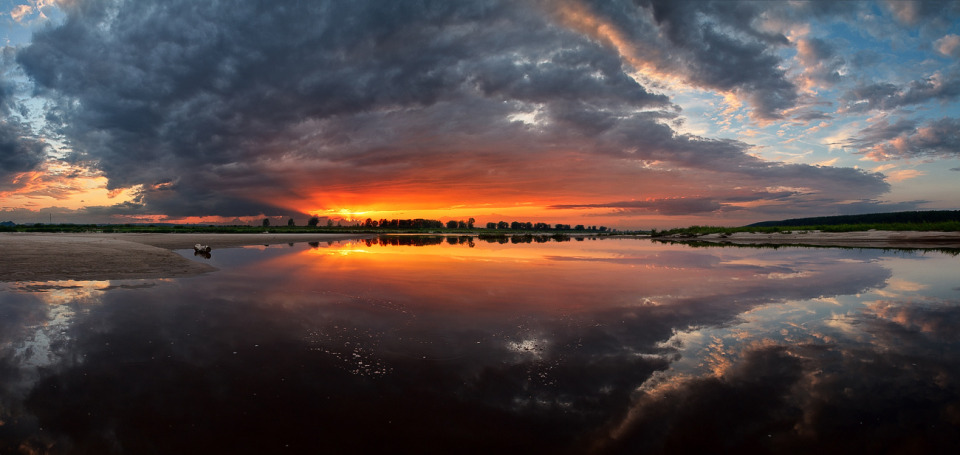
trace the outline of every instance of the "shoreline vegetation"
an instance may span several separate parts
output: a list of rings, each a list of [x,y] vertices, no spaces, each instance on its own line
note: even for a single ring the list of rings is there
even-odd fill
[[[113,233],[264,233],[319,233],[336,234],[351,233],[374,234],[409,233],[437,234],[456,233],[529,233],[560,232],[586,234],[610,234],[621,232],[604,226],[537,223],[516,221],[510,222],[503,221],[486,223],[484,227],[476,225],[473,218],[466,220],[452,220],[445,223],[439,220],[417,219],[404,219],[351,221],[344,225],[342,221],[335,224],[329,219],[325,226],[321,226],[319,218],[313,217],[304,225],[297,225],[291,217],[284,225],[273,225],[268,217],[259,226],[241,225],[138,223],[139,224],[58,224],[48,223],[18,224],[8,221],[0,223],[0,232]]]
[[[98,225],[48,224],[18,225],[8,222],[0,223],[0,249],[5,257],[0,262],[0,282],[139,279],[168,278],[201,274],[216,270],[212,265],[183,257],[172,250],[191,249],[197,243],[218,248],[305,242],[329,242],[352,239],[372,239],[391,234],[445,235],[448,243],[472,243],[474,236],[479,242],[518,243],[579,240],[613,236],[629,236],[692,245],[807,246],[960,250],[960,211],[906,212],[855,217],[830,217],[814,219],[822,224],[784,224],[778,221],[740,227],[694,226],[680,229],[640,231],[623,231],[594,226],[512,222],[487,223],[487,228],[474,227],[472,218],[469,222],[451,221],[439,227],[440,221],[422,220],[391,220],[396,222],[342,226],[306,226],[269,226],[267,221],[261,226],[171,225]],[[429,225],[416,225],[420,221],[431,221]],[[804,223],[805,219],[786,221]]]
[[[920,211],[794,219],[779,221],[767,221],[739,227],[696,226],[658,231],[654,229],[649,233],[652,238],[665,241],[690,242],[707,242],[748,245],[802,245],[892,248],[960,248],[960,211]]]

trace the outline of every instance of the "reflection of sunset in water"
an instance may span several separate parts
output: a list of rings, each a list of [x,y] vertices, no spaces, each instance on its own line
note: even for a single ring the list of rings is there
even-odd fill
[[[641,306],[698,305],[701,299],[716,299],[721,295],[737,304],[752,305],[761,296],[777,292],[810,293],[810,288],[841,286],[873,269],[868,263],[836,261],[818,263],[805,260],[801,251],[789,258],[779,255],[755,255],[753,251],[713,250],[709,254],[679,249],[674,246],[647,242],[610,240],[554,241],[503,244],[469,237],[433,237],[421,239],[427,246],[409,244],[413,239],[375,239],[341,242],[327,246],[319,246],[270,260],[250,271],[260,274],[269,269],[291,289],[321,286],[371,298],[401,301],[408,305],[447,308],[458,306],[482,307],[494,312],[510,312],[534,308],[548,312]],[[796,268],[796,261],[805,262],[803,271]]]
[[[0,289],[0,369],[6,381],[0,391],[0,417],[26,447],[85,448],[150,441],[173,453],[204,447],[229,448],[232,453],[272,453],[278,439],[298,452],[385,452],[380,440],[421,453],[462,451],[466,446],[487,453],[553,453],[810,452],[817,448],[921,438],[920,453],[958,441],[952,405],[960,402],[960,346],[956,256],[827,248],[698,248],[622,238],[576,240],[568,237],[389,236],[377,239],[217,249],[207,261],[221,270],[207,275],[165,281],[24,283]],[[81,427],[69,416],[88,415]],[[171,435],[169,428],[196,428]]]

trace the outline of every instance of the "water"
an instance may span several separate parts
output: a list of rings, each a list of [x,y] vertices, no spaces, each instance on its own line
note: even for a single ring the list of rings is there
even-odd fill
[[[381,240],[214,250],[210,261],[221,271],[185,279],[0,284],[0,453],[741,453],[877,452],[900,453],[949,453],[960,441],[960,257],[943,252],[821,248],[696,248],[632,239],[575,240],[525,239],[529,244],[464,237],[393,237]]]

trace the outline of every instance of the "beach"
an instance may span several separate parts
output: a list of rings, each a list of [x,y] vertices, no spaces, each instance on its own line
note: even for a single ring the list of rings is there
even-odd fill
[[[364,237],[364,235],[336,234],[213,234],[204,233],[164,234],[109,234],[105,233],[73,234],[41,233],[0,233],[0,282],[25,281],[83,280],[137,279],[168,278],[201,274],[216,270],[214,266],[185,258],[172,251],[178,249],[192,249],[195,244],[204,244],[214,249],[252,245],[262,245],[299,242],[323,242]]]

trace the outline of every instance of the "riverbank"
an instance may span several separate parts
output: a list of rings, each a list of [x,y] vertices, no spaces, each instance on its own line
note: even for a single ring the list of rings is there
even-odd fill
[[[346,239],[368,237],[364,235],[334,234],[122,234],[96,234],[0,233],[0,282],[25,281],[139,279],[168,278],[201,274],[216,270],[214,266],[185,258],[171,251],[177,249],[192,249],[196,243],[208,245],[215,249],[220,248],[302,242],[326,242]]]
[[[675,235],[658,237],[655,239],[671,241],[700,241],[718,243],[743,244],[747,245],[752,244],[799,245],[847,247],[891,248],[960,248],[960,232],[908,231],[887,231],[872,230],[868,231],[838,232],[803,231],[764,233],[739,232],[731,233],[718,233],[699,235]]]

